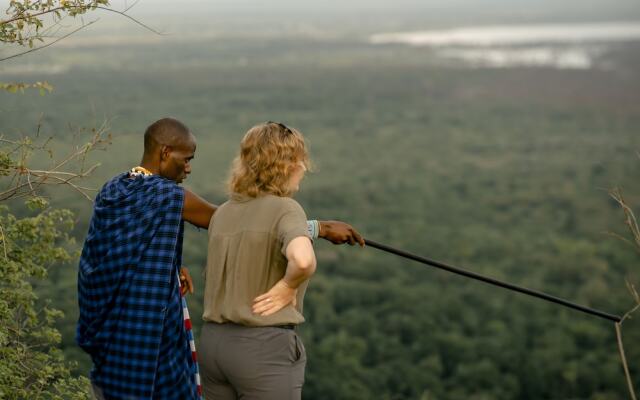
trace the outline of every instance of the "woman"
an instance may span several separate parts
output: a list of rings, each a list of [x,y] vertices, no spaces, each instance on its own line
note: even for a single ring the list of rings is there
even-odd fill
[[[308,281],[315,271],[316,261],[307,226],[305,212],[291,196],[298,191],[300,182],[310,163],[303,136],[300,132],[279,123],[268,122],[253,127],[246,134],[241,143],[239,156],[235,159],[229,183],[230,199],[217,209],[209,227],[209,240],[204,301],[203,327],[199,349],[204,392],[207,399],[300,399],[306,361],[304,346],[294,328],[304,321],[302,313],[303,300]]]

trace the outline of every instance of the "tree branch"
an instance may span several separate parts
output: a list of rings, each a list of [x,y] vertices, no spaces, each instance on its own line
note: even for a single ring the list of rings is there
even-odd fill
[[[2,236],[2,241],[4,253],[5,260],[7,261],[9,260],[8,255],[8,253],[6,243],[6,237],[2,226],[0,223],[0,233]]]
[[[78,184],[73,181],[85,178],[92,174],[99,164],[86,165],[86,157],[91,151],[101,149],[103,145],[108,144],[110,136],[102,137],[109,127],[106,119],[101,126],[92,129],[93,135],[90,141],[81,146],[77,146],[68,154],[59,160],[54,160],[49,168],[30,169],[28,165],[32,152],[36,150],[50,152],[48,145],[50,138],[45,139],[44,144],[38,143],[34,144],[27,138],[20,140],[9,140],[0,135],[0,144],[5,144],[12,153],[19,152],[15,165],[10,165],[4,170],[9,172],[7,178],[10,182],[4,191],[0,192],[0,202],[13,198],[19,198],[37,195],[38,191],[45,185],[68,185],[92,202],[92,197],[87,193],[95,190]]]
[[[138,20],[127,14],[126,13],[130,8],[134,6],[137,2],[131,6],[127,8],[123,11],[120,11],[112,9],[106,7],[98,6],[96,8],[118,14],[128,19],[129,19],[136,24],[154,33],[163,36],[167,34],[158,31],[152,28]]]
[[[630,375],[623,346],[621,330],[621,322],[616,322],[615,325],[618,347],[621,358],[629,392],[632,400],[637,400],[635,395],[635,391],[633,386],[633,382]]]
[[[108,7],[100,6],[73,6],[76,8],[85,10],[89,10],[98,9],[118,14],[130,20],[136,24],[150,31],[159,35],[165,35],[165,34],[154,29],[126,13],[129,10],[139,2],[137,1],[130,6],[126,8],[122,11],[116,10]],[[0,21],[0,26],[13,22],[30,18],[62,10],[65,10],[65,7],[59,7],[49,10],[34,14],[21,15],[11,19],[3,21]]]
[[[46,48],[60,41],[89,26],[98,21],[97,19],[95,20],[83,25],[69,33],[62,36],[57,39],[42,46],[36,47],[23,52],[19,53],[0,59],[0,62],[8,60]]]
[[[32,14],[23,14],[7,20],[0,21],[0,26],[8,24],[14,22],[40,16],[46,14],[53,13],[60,10],[64,10],[65,8],[63,5],[62,7],[58,7],[54,8],[44,11]]]

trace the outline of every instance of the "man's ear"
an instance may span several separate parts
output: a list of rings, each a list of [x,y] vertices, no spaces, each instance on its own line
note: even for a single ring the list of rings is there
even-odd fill
[[[161,148],[160,155],[160,159],[163,161],[167,160],[172,150],[170,146],[164,145]]]

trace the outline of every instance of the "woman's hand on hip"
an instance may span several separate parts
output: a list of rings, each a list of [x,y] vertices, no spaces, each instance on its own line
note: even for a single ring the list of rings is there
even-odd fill
[[[296,301],[297,289],[292,288],[282,279],[275,284],[269,291],[255,298],[252,309],[253,313],[262,316],[268,316],[273,314],[290,304],[296,305]]]

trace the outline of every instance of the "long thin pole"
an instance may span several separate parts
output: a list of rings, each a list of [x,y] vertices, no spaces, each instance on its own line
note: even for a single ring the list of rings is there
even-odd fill
[[[481,281],[489,284],[535,297],[586,313],[592,315],[618,323],[621,322],[621,317],[574,303],[545,293],[504,282],[469,271],[455,267],[436,261],[401,250],[367,239],[365,239],[366,245],[401,257],[409,259],[473,279]]]

